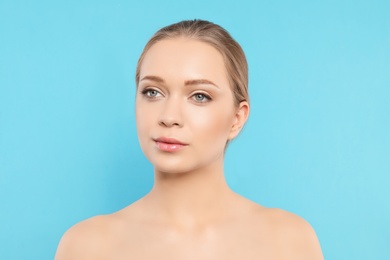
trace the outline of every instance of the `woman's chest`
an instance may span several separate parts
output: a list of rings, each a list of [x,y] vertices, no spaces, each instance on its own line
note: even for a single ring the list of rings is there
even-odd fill
[[[261,234],[258,230],[245,228],[237,229],[231,228],[231,229],[215,231],[215,230],[201,232],[197,233],[179,234],[175,232],[161,232],[161,230],[133,233],[130,237],[119,239],[113,243],[109,255],[111,255],[110,259],[116,259],[120,260],[129,259],[165,259],[174,260],[178,259],[183,260],[201,260],[222,259],[227,260],[258,259],[278,259],[278,252],[274,244],[268,239],[266,233]]]

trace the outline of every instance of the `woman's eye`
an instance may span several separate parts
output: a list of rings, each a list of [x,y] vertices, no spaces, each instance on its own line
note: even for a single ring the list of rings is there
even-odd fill
[[[193,95],[193,98],[196,102],[200,103],[204,103],[209,101],[212,99],[209,96],[202,93],[197,93]]]
[[[161,94],[160,92],[154,89],[146,89],[142,91],[142,94],[148,97],[153,98],[160,96]]]
[[[158,94],[159,93],[155,90],[148,90],[147,93],[148,96],[153,97],[157,96]]]

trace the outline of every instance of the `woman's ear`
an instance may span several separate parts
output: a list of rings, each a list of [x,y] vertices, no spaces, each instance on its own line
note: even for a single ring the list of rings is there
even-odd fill
[[[243,127],[246,122],[248,118],[250,109],[249,107],[249,103],[246,101],[241,101],[238,108],[236,111],[235,116],[231,130],[229,134],[228,140],[231,140],[235,138],[239,133]]]

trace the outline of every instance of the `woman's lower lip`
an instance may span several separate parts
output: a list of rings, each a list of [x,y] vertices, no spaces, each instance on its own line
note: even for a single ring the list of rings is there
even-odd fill
[[[158,149],[165,152],[175,152],[180,150],[186,146],[187,145],[180,144],[166,143],[157,141],[155,142]]]

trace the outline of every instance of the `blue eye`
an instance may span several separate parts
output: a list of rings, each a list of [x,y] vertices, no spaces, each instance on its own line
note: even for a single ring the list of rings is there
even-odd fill
[[[160,95],[162,94],[158,91],[154,89],[144,89],[142,92],[143,95],[149,98],[155,98],[159,96]]]
[[[146,94],[151,97],[154,97],[158,95],[158,91],[154,90],[148,90]]]
[[[196,93],[192,96],[193,98],[196,102],[201,103],[209,102],[211,99],[208,95],[201,93]]]

